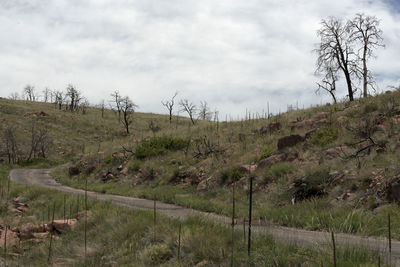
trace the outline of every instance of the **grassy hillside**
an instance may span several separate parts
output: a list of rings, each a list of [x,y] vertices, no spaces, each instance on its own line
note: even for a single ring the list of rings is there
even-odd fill
[[[39,127],[48,128],[53,142],[48,156],[56,162],[73,161],[73,168],[56,171],[53,176],[62,183],[83,188],[86,176],[89,182],[89,189],[105,193],[128,195],[156,199],[198,209],[230,215],[232,186],[236,187],[237,217],[245,217],[247,213],[249,176],[254,177],[254,218],[277,224],[315,230],[333,230],[342,232],[382,236],[386,235],[387,214],[391,213],[395,238],[400,239],[400,210],[397,204],[400,200],[399,175],[397,142],[400,134],[400,91],[397,90],[366,99],[299,110],[294,110],[268,118],[249,118],[245,120],[228,122],[198,121],[193,126],[187,118],[175,117],[171,124],[165,115],[134,113],[131,135],[126,135],[114,112],[108,109],[102,119],[100,109],[90,108],[86,115],[57,110],[50,104],[0,99],[1,132],[8,126],[15,128],[21,149],[29,149],[31,126],[34,120]],[[42,111],[47,115],[40,115]]]
[[[63,194],[52,190],[15,184],[11,181],[9,193],[2,191],[0,201],[0,232],[4,237],[5,227],[9,227],[6,241],[0,236],[1,246],[0,264],[10,266],[181,266],[229,266],[231,259],[231,231],[226,227],[196,218],[191,218],[183,221],[173,220],[157,213],[157,223],[154,228],[153,211],[135,211],[115,206],[109,203],[88,200],[87,241],[87,254],[85,260],[85,241],[84,198]],[[250,266],[301,266],[320,266],[320,262],[327,263],[331,262],[331,252],[329,248],[308,249],[290,245],[280,245],[268,236],[254,236],[252,255]],[[363,249],[338,249],[337,258],[341,266],[371,265],[377,262],[378,255]],[[235,232],[234,259],[235,266],[247,265],[247,248],[241,232]],[[8,183],[7,179],[9,167],[3,165],[0,169],[0,184],[4,185]],[[40,161],[24,167],[41,168],[50,166],[52,162]],[[52,237],[48,228],[51,224],[54,209],[54,219],[59,221],[59,226],[55,226]],[[70,220],[72,227],[65,226],[64,220]],[[179,228],[181,228],[180,246],[179,250]],[[23,209],[15,208],[22,205]],[[8,244],[5,250],[3,244]],[[16,168],[23,166],[12,166]]]
[[[181,124],[168,124],[168,117],[137,114],[137,126],[132,136],[116,138],[111,149],[100,154],[93,150],[75,157],[74,161],[75,173],[66,169],[53,175],[62,182],[77,187],[83,187],[84,177],[89,176],[89,188],[96,191],[157,199],[203,210],[230,215],[232,184],[236,185],[238,217],[245,217],[247,212],[248,190],[248,176],[255,176],[255,217],[278,224],[315,230],[333,229],[337,231],[370,235],[386,235],[385,222],[388,213],[397,218],[400,214],[397,203],[400,199],[396,187],[400,171],[397,164],[399,156],[396,146],[400,130],[400,91],[394,91],[366,99],[302,110],[295,110],[268,118],[254,119],[232,122],[214,122],[200,121],[192,127],[187,120],[180,119]],[[279,140],[288,135],[300,135],[298,143],[289,147],[278,149]],[[154,134],[146,126],[146,122],[153,119],[162,129]],[[262,127],[280,123],[280,130],[263,132]],[[168,142],[182,142],[179,148],[168,148]],[[394,230],[395,237],[400,239],[400,231]]]

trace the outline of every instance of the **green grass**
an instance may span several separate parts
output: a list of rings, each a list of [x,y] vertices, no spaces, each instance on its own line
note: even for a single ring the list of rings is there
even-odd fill
[[[231,238],[231,233],[229,228],[194,217],[181,222],[158,214],[156,228],[154,228],[152,211],[137,211],[115,206],[108,202],[102,202],[91,200],[87,203],[91,214],[88,220],[88,252],[85,264],[84,255],[84,225],[81,221],[76,228],[66,232],[53,240],[51,264],[55,265],[82,266],[193,266],[201,262],[207,262],[208,266],[226,266],[230,264]],[[276,243],[270,236],[253,236],[250,266],[290,266],[302,264],[308,266],[320,266],[321,261],[326,265],[331,263],[331,252],[329,248],[303,248],[293,245]],[[3,212],[1,218],[9,224],[16,226],[27,222],[42,223],[48,212],[48,207],[55,206],[55,218],[63,218],[63,200],[65,195],[67,206],[76,205],[78,197],[57,192],[52,190],[11,183],[11,197],[23,197],[27,199],[29,208],[22,218],[18,219],[10,212]],[[25,251],[20,254],[20,248],[15,248],[8,251],[19,255],[18,257],[8,257],[8,264],[27,266],[46,266],[47,262],[49,239],[38,244],[27,241],[20,242]],[[361,248],[344,248],[338,250],[338,263],[342,266],[350,266],[371,265],[377,262],[377,254]],[[247,263],[247,250],[239,227],[235,235],[234,258],[235,266],[241,266]],[[0,166],[0,182],[6,182],[10,168],[5,166]],[[178,259],[178,235],[180,222],[182,226],[181,239],[181,259]],[[81,204],[83,208],[83,199],[80,198]]]
[[[302,228],[309,230],[322,230],[370,236],[387,236],[387,214],[391,213],[393,223],[392,235],[394,239],[400,240],[400,207],[395,204],[389,205],[377,212],[366,210],[362,208],[356,208],[336,207],[331,204],[328,197],[314,199],[298,202],[294,205],[289,205],[277,206],[273,204],[273,200],[274,196],[269,196],[261,192],[254,194],[253,210],[254,218],[259,218],[277,224],[290,227]],[[130,196],[149,199],[156,199],[167,203],[171,203],[194,209],[231,216],[231,188],[219,188],[202,193],[197,193],[194,187],[186,188],[181,188],[169,185],[152,187],[147,185],[141,185],[134,187],[121,186],[121,184],[115,183],[96,183],[88,185],[89,190],[105,193]],[[236,215],[239,217],[247,217],[248,211],[248,196],[247,191],[239,189],[236,192]],[[71,186],[79,188],[84,188],[83,181],[62,178],[62,182]]]

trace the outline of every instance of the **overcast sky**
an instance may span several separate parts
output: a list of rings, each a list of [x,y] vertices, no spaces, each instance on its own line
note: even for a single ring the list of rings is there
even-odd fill
[[[318,42],[316,34],[320,21],[331,16],[347,19],[358,13],[377,16],[381,21],[386,47],[376,52],[377,58],[370,61],[370,66],[376,77],[380,91],[387,90],[387,85],[400,85],[400,0],[182,0],[90,0],[0,0],[0,96],[7,97],[13,92],[21,92],[25,84],[32,84],[39,90],[48,87],[52,89],[64,89],[69,82],[82,91],[92,104],[109,99],[109,94],[117,89],[124,95],[128,95],[140,106],[139,111],[145,112],[166,113],[159,101],[169,98],[178,90],[178,98],[187,98],[197,103],[204,100],[220,111],[221,115],[244,116],[246,108],[254,112],[266,111],[268,100],[271,111],[285,111],[287,105],[299,103],[300,107],[330,101],[330,97],[315,95],[317,77],[314,76],[316,55],[312,52]],[[341,87],[338,92],[339,98],[346,96],[346,87]]]

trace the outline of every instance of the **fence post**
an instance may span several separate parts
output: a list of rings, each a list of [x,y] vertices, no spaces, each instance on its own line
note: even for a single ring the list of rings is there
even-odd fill
[[[252,200],[253,182],[253,178],[251,175],[249,180],[250,186],[250,190],[249,195],[250,193],[249,200],[249,217],[248,234],[248,255],[250,261],[251,247],[251,235],[252,217]]]
[[[48,258],[48,262],[50,262],[51,258],[52,242],[54,230],[54,221],[55,205],[55,201],[53,204],[52,218],[50,230],[50,238],[49,247]]]
[[[231,255],[231,267],[233,267],[234,257],[234,235],[235,217],[235,183],[233,183],[232,192],[232,220],[231,224],[232,230],[232,238]]]
[[[392,256],[392,250],[391,233],[391,223],[390,212],[388,215],[388,239],[389,245],[388,243],[389,247],[389,266],[391,266]]]
[[[332,230],[331,235],[332,239],[333,251],[333,266],[336,267],[337,267],[336,256],[336,247],[334,233]]]

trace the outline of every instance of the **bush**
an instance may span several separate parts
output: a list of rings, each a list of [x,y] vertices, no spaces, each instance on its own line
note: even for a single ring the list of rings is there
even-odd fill
[[[152,138],[148,141],[143,142],[136,148],[135,153],[136,158],[140,159],[144,159],[150,157],[160,155],[168,152],[169,151],[176,151],[182,149],[186,147],[188,143],[188,139],[178,138],[169,137],[163,136],[165,137],[156,137]]]
[[[363,113],[366,114],[373,112],[377,110],[378,110],[378,105],[375,103],[369,103],[365,104],[365,105],[363,109]]]
[[[167,247],[166,246],[161,244],[162,245],[154,245],[145,249],[142,253],[141,258],[142,261],[147,265],[160,265],[168,260],[173,257],[172,251]]]
[[[320,146],[323,147],[329,144],[338,138],[339,134],[339,132],[338,128],[331,126],[329,127],[317,130],[315,134],[312,139],[312,143]]]
[[[271,168],[270,169],[266,169],[262,176],[263,180],[262,179],[263,183],[267,184],[271,182],[276,181],[278,177],[279,178],[283,177],[288,174],[292,173],[296,168],[293,164],[286,162],[281,162],[271,166]]]
[[[259,160],[261,160],[269,157],[274,154],[275,150],[274,152],[274,146],[271,144],[264,146],[261,154],[259,158]]]
[[[220,183],[223,184],[230,184],[237,181],[244,176],[244,174],[240,169],[238,166],[226,169],[224,169],[220,174]]]
[[[292,173],[296,168],[293,164],[286,162],[281,162],[272,166],[270,170],[271,174],[275,177],[279,178],[284,176],[285,175]]]
[[[326,188],[331,180],[331,176],[328,170],[316,170],[318,171],[313,171],[300,178],[298,178],[294,181],[294,185],[295,191],[293,195],[295,196],[296,200],[302,200],[311,198],[321,196],[326,194]]]

